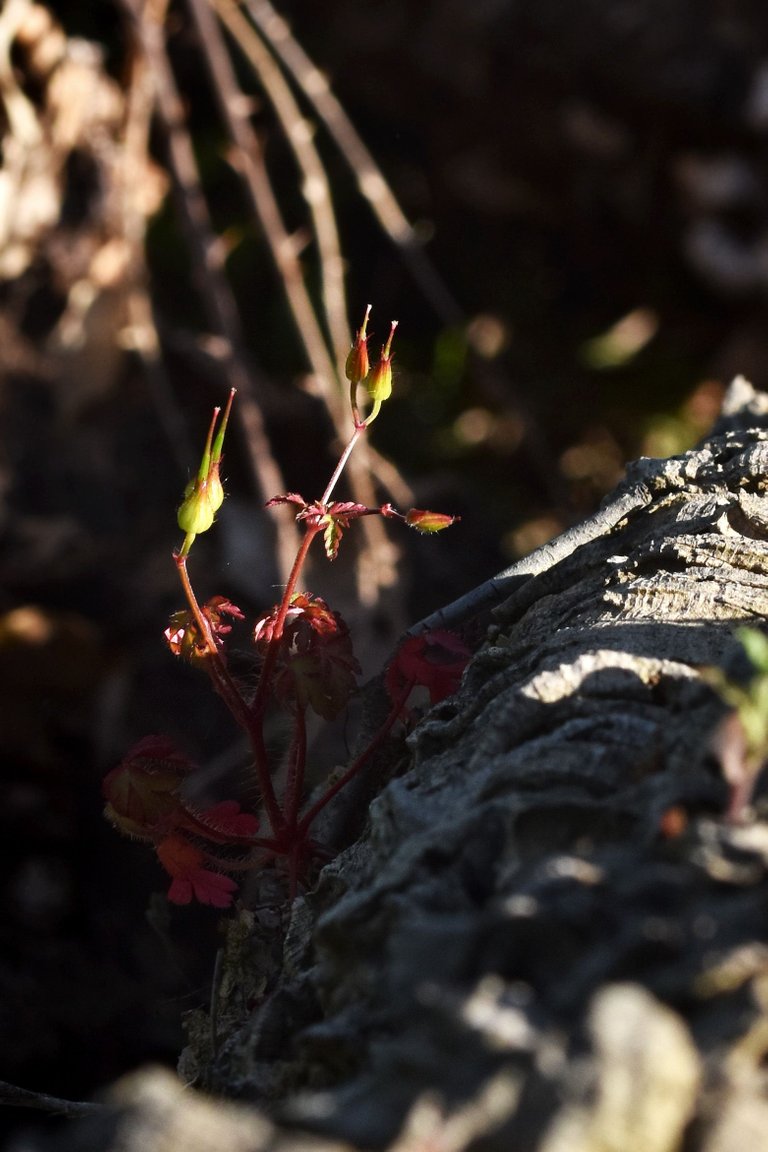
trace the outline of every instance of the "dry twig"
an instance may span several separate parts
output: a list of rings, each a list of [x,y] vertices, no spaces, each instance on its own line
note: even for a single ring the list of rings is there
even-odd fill
[[[328,178],[313,139],[313,126],[304,118],[293,94],[271,52],[232,0],[213,0],[216,10],[235,41],[247,58],[274,108],[302,175],[302,191],[310,212],[318,251],[324,312],[336,364],[343,362],[348,349],[349,333],[341,249]]]
[[[167,56],[162,27],[166,0],[152,0],[143,6],[138,0],[122,0],[132,20],[137,39],[149,64],[155,87],[156,110],[166,134],[169,160],[188,242],[193,258],[193,266],[202,271],[198,285],[211,328],[220,341],[222,364],[229,383],[239,391],[238,413],[246,433],[253,471],[262,494],[267,497],[285,488],[280,470],[272,454],[256,395],[257,387],[252,368],[246,367],[238,308],[224,272],[224,248],[214,232],[174,74]],[[297,536],[294,523],[279,510],[271,510],[277,533],[277,564],[281,581],[288,574],[297,545]]]
[[[463,311],[425,253],[415,230],[405,216],[377,163],[361,138],[322,72],[318,69],[292,34],[289,25],[268,0],[245,0],[248,13],[261,34],[314,108],[355,176],[360,193],[370,205],[381,227],[399,249],[412,276],[442,321],[448,325],[459,325],[465,322]]]

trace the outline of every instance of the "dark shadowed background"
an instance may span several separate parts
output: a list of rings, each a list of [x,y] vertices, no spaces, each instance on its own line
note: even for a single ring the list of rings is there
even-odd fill
[[[245,364],[286,488],[318,496],[332,467],[334,435],[260,226],[244,192],[187,6],[171,4],[161,40],[174,74],[242,332],[234,363],[211,319],[211,280],[189,240],[170,168],[167,131],[154,114],[153,62],[140,54],[126,4],[6,5],[0,105],[0,408],[0,753],[3,771],[0,987],[1,1079],[79,1099],[148,1058],[173,1063],[183,1042],[181,1014],[206,998],[218,933],[214,912],[168,908],[160,870],[143,847],[120,839],[101,818],[100,778],[141,735],[165,731],[205,767],[204,790],[249,789],[236,738],[205,685],[164,650],[161,631],[181,599],[170,556],[179,539],[174,513],[213,405],[225,399],[232,371]],[[299,43],[324,72],[392,189],[429,262],[428,284],[378,221],[311,105],[301,96],[333,194],[346,273],[350,329],[372,302],[373,350],[397,317],[396,392],[372,432],[373,443],[400,473],[376,472],[382,500],[405,482],[416,504],[461,514],[461,523],[436,541],[396,535],[398,583],[369,599],[361,657],[372,672],[403,624],[454,598],[593,509],[620,476],[626,458],[682,452],[708,428],[728,379],[740,372],[765,387],[768,253],[768,11],[761,2],[686,0],[390,0],[370,6],[345,0],[294,0],[281,8]],[[204,592],[230,594],[250,615],[270,606],[279,577],[273,558],[274,525],[264,516],[245,419],[231,434],[226,467],[230,497],[216,529],[196,546],[192,566]],[[231,40],[235,70],[314,304],[321,308],[320,267],[292,157],[279,120]],[[333,582],[319,563],[311,579],[355,619],[353,549]],[[244,634],[243,671],[253,674]]]

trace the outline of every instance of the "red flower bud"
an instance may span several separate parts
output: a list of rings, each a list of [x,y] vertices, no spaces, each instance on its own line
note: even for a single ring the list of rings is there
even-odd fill
[[[367,324],[372,305],[368,305],[361,328],[357,332],[345,364],[345,375],[354,387],[365,379],[369,371],[369,359],[367,345]]]
[[[461,517],[424,510],[412,509],[405,514],[405,522],[411,527],[424,534],[432,534],[443,530],[458,521]]]

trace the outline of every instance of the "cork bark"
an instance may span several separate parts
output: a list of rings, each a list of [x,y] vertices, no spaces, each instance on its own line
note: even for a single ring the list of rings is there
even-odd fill
[[[139,1149],[285,1148],[428,1149],[534,1152],[675,1152],[737,1152],[758,1145],[768,1127],[764,1057],[768,1046],[768,809],[758,786],[742,822],[726,820],[729,791],[711,744],[726,709],[702,671],[715,665],[737,678],[747,671],[733,629],[745,623],[761,627],[768,609],[768,402],[738,380],[728,394],[721,422],[702,446],[672,460],[637,460],[598,515],[506,573],[474,603],[479,612],[497,594],[505,597],[457,695],[435,708],[411,734],[406,765],[372,802],[363,835],[324,870],[316,889],[296,902],[283,948],[276,942],[273,912],[244,913],[230,930],[214,1025],[202,1014],[192,1020],[182,1075],[239,1104],[210,1102],[158,1072],[121,1084],[102,1118],[79,1123],[66,1147]]]

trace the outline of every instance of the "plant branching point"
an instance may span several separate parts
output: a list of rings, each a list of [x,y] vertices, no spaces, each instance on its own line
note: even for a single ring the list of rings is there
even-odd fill
[[[393,321],[377,362],[371,367],[367,350],[369,306],[347,357],[345,370],[349,384],[353,432],[319,501],[308,501],[295,492],[274,497],[267,504],[293,506],[302,536],[280,601],[256,621],[251,638],[262,663],[255,693],[237,681],[228,667],[226,644],[234,620],[245,619],[241,610],[222,595],[200,604],[188,573],[188,559],[196,537],[211,528],[225,497],[220,474],[226,430],[235,393],[232,388],[224,412],[214,409],[196,476],[187,487],[177,518],[185,537],[174,558],[188,607],[174,614],[164,636],[171,652],[203,670],[249,741],[260,798],[259,813],[242,812],[239,804],[228,799],[202,811],[186,801],[184,784],[195,767],[162,735],[142,740],[105,779],[106,815],[121,831],[150,843],[171,880],[167,899],[183,905],[194,899],[218,908],[230,906],[238,888],[231,874],[283,860],[291,898],[308,876],[314,860],[330,858],[327,850],[311,838],[314,819],[371,759],[398,723],[412,720],[407,704],[415,687],[424,687],[432,704],[455,691],[470,653],[452,633],[436,632],[407,640],[396,654],[384,678],[390,706],[384,722],[362,753],[305,808],[308,747],[307,718],[309,711],[330,722],[346,708],[356,688],[359,669],[346,623],[323,599],[299,588],[305,563],[315,538],[321,536],[328,561],[335,560],[344,534],[356,520],[372,516],[401,520],[420,532],[435,533],[453,524],[457,517],[413,508],[402,514],[389,502],[376,507],[331,498],[352,452],[392,392],[392,345],[397,323]],[[264,722],[275,709],[289,718],[292,732],[288,745],[286,783],[279,797],[274,784],[276,766],[267,751]],[[367,390],[371,410],[364,419],[356,403],[359,385]]]

